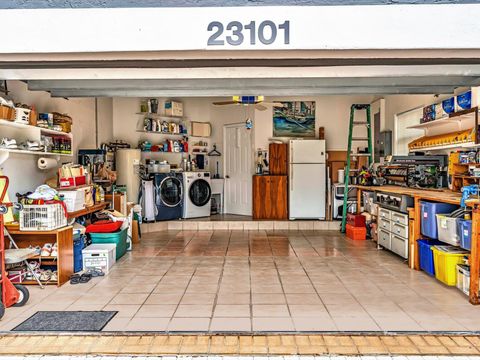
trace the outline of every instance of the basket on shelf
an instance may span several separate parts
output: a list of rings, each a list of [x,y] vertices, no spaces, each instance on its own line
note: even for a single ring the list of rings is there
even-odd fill
[[[14,112],[15,110],[15,120],[13,120],[17,123],[24,124],[28,125],[30,117],[31,109],[24,108],[20,107],[15,107]]]
[[[53,119],[54,125],[59,125],[62,127],[62,131],[67,133],[71,133],[72,119],[70,116],[56,112],[53,112]]]
[[[29,125],[36,126],[37,126],[38,117],[38,113],[34,110],[33,109],[30,113],[29,120]]]
[[[67,219],[64,206],[59,203],[54,204],[40,205],[24,205],[23,209],[20,213],[19,221],[21,231],[49,231],[63,227],[67,225]]]
[[[15,120],[15,111],[13,108],[2,105],[0,105],[0,119],[11,121]]]

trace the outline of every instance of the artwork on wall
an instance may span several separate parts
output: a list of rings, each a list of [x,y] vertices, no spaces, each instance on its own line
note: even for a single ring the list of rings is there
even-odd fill
[[[315,137],[315,101],[294,101],[292,102],[281,102],[282,106],[274,106],[273,111],[273,137]]]

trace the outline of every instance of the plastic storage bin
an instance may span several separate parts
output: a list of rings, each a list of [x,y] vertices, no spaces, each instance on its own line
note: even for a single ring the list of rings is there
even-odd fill
[[[464,250],[457,247],[449,246],[441,246],[437,245],[432,247],[432,250],[434,255],[434,259],[435,275],[438,280],[444,283],[449,286],[456,286],[457,278],[457,274],[456,265],[463,263],[463,257],[469,253]]]
[[[366,228],[365,226],[361,227],[355,227],[347,223],[346,228],[346,234],[347,238],[354,240],[366,240]]]
[[[74,237],[73,243],[74,259],[74,272],[79,272],[83,269],[82,250],[84,249],[85,243],[85,239],[84,235],[79,234],[75,234]]]
[[[434,277],[435,273],[434,260],[433,253],[431,247],[435,245],[440,245],[440,241],[429,239],[420,239],[417,240],[419,248],[420,268],[428,274]]]
[[[456,285],[458,289],[464,293],[464,294],[469,295],[470,283],[470,267],[467,265],[462,264],[458,264],[456,267],[457,271],[457,280]]]
[[[471,220],[467,220],[461,219],[459,221],[460,243],[460,247],[467,250],[471,250],[472,225],[472,224]]]
[[[450,204],[420,201],[421,213],[421,231],[422,235],[435,239],[438,239],[437,226],[436,214],[445,214],[450,213],[458,208],[458,206]]]
[[[112,243],[116,245],[116,260],[120,259],[127,251],[127,228],[119,231],[111,233],[91,233],[89,234],[91,238],[93,244],[99,244]]]
[[[449,217],[447,214],[436,214],[437,222],[437,226],[438,240],[451,245],[456,246],[460,246],[460,238],[458,228],[460,219],[458,218]]]
[[[97,269],[102,270],[105,274],[109,272],[110,269],[116,261],[115,259],[116,255],[116,244],[92,244],[87,247],[82,251],[83,257],[83,270]]]

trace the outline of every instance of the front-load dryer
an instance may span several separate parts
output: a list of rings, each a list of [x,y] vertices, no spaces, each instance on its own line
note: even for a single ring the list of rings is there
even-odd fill
[[[171,172],[172,173],[159,173],[155,174],[155,202],[157,210],[156,220],[169,220],[180,219],[183,215],[184,193],[183,174]]]
[[[211,206],[211,197],[210,174],[209,172],[183,172],[183,178],[185,193],[184,200],[183,217],[187,218],[206,217],[210,216]]]

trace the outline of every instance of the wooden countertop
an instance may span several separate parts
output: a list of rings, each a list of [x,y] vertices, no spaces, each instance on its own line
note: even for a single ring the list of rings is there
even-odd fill
[[[393,185],[375,186],[352,185],[352,187],[367,191],[376,191],[390,193],[395,194],[399,194],[426,200],[442,202],[453,204],[460,204],[462,194],[457,192],[453,192],[449,190],[423,189],[417,189],[398,186]]]
[[[68,215],[68,219],[70,219],[74,218],[93,213],[99,211],[103,210],[108,206],[111,204],[107,202],[101,202],[103,203],[96,204],[90,207],[87,207],[81,210],[73,212],[69,212]]]

